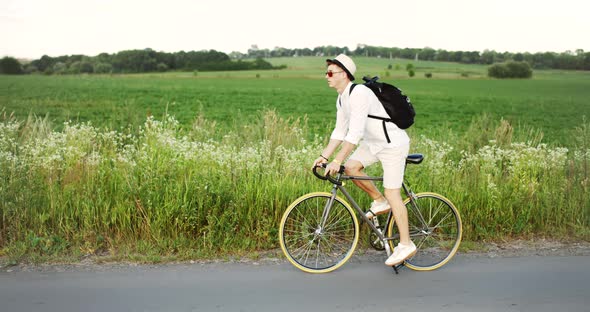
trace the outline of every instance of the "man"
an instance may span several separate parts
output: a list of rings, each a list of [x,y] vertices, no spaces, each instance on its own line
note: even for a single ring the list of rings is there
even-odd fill
[[[371,181],[365,181],[353,180],[354,183],[367,193],[374,200],[366,216],[370,219],[379,214],[387,213],[391,208],[400,234],[400,241],[384,264],[391,266],[396,265],[413,256],[416,251],[416,247],[409,237],[407,210],[403,203],[400,191],[405,167],[405,160],[408,154],[410,140],[406,132],[391,122],[384,123],[380,120],[369,118],[368,115],[387,117],[387,113],[373,92],[363,85],[356,85],[351,93],[356,66],[352,59],[344,54],[339,54],[336,58],[326,60],[327,64],[326,78],[329,86],[338,92],[336,125],[331,135],[329,143],[314,162],[314,167],[328,162],[331,155],[341,146],[340,150],[326,168],[326,174],[336,174],[339,170],[342,163],[350,156],[345,165],[346,175],[365,176],[364,168],[378,161],[383,165],[383,182],[384,190],[383,195]],[[391,140],[389,144],[386,139],[387,134]]]

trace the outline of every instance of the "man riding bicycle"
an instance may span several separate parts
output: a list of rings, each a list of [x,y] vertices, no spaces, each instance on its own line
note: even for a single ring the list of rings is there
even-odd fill
[[[364,168],[379,161],[383,168],[383,182],[384,190],[383,194],[379,191],[372,181],[362,180],[352,180],[355,184],[368,194],[374,201],[366,215],[370,219],[377,215],[386,213],[391,209],[395,218],[400,236],[400,241],[389,258],[385,261],[386,265],[393,266],[401,263],[416,253],[416,247],[410,238],[409,232],[407,210],[403,203],[400,191],[403,180],[406,158],[408,154],[410,140],[405,130],[399,128],[392,122],[383,123],[381,120],[369,118],[368,115],[381,116],[387,119],[387,113],[374,93],[368,88],[363,85],[356,85],[351,93],[352,82],[355,78],[356,66],[353,60],[344,54],[340,54],[336,58],[326,60],[327,64],[326,78],[330,87],[336,89],[338,96],[336,101],[337,113],[336,124],[329,142],[320,155],[314,162],[314,167],[326,163],[332,154],[341,146],[340,150],[326,168],[326,174],[336,174],[339,170],[342,163],[348,158],[345,164],[346,175],[365,176]],[[388,135],[390,142],[385,139]]]

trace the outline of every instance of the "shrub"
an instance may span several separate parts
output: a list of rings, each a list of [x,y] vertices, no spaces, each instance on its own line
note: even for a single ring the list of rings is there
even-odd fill
[[[80,72],[81,66],[81,62],[79,61],[74,61],[69,65],[68,72],[72,74],[79,74]],[[54,67],[54,72],[57,73],[57,72]]]
[[[24,66],[23,70],[25,74],[29,74],[38,73],[39,71],[39,69],[34,65],[30,63]]]
[[[425,77],[428,78],[432,78],[432,73],[428,72],[429,73],[425,73]]]
[[[157,66],[157,71],[162,72],[164,72],[168,70],[168,66],[166,64],[162,63],[158,63]]]
[[[406,70],[409,71],[414,69],[414,65],[410,63],[406,65]]]
[[[90,62],[86,61],[81,61],[79,67],[79,72],[82,73],[93,73],[94,69],[93,65]]]
[[[1,59],[0,60],[0,73],[5,74],[23,74],[23,71],[22,66],[18,60],[14,58],[10,57],[5,57]]]
[[[408,73],[409,77],[414,77],[415,75],[415,71],[413,69],[409,69],[411,70],[408,70]]]
[[[58,62],[53,65],[53,73],[59,75],[68,73],[67,72],[67,65],[64,63],[62,62]]]
[[[531,78],[532,76],[532,70],[530,66],[527,62],[507,62],[506,64],[508,71],[512,76],[514,78]]]
[[[110,73],[112,72],[112,65],[108,63],[96,63],[94,67],[94,72],[99,74]]]
[[[527,62],[520,62],[510,61],[505,63],[498,63],[494,64],[488,68],[488,76],[494,78],[532,78],[532,70],[530,66]]]

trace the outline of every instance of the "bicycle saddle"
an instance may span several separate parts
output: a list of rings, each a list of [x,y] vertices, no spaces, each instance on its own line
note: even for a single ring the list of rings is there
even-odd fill
[[[423,160],[424,159],[424,155],[422,154],[409,154],[406,159],[406,163],[416,164],[420,164]]]

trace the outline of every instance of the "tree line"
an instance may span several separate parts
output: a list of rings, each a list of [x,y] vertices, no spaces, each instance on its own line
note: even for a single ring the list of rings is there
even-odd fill
[[[0,73],[13,74],[33,73],[56,74],[105,73],[135,73],[177,71],[218,71],[279,69],[284,67],[276,67],[261,58],[256,58],[252,60],[232,60],[227,54],[213,50],[203,51],[182,51],[174,53],[158,52],[151,49],[127,50],[112,54],[102,53],[93,57],[82,55],[66,55],[57,57],[43,56],[26,64],[21,64],[14,58],[6,57],[0,60]]]
[[[424,48],[394,48],[372,46],[360,44],[353,51],[347,47],[327,46],[317,47],[313,49],[291,49],[276,47],[272,50],[266,49],[259,49],[254,44],[245,55],[235,51],[229,54],[233,58],[250,58],[261,57],[265,58],[274,57],[305,56],[332,56],[343,53],[348,55],[387,58],[395,58],[432,61],[451,62],[488,65],[510,61],[521,62],[527,62],[533,69],[558,69],[581,70],[590,70],[590,52],[585,52],[581,48],[574,51],[566,51],[561,53],[549,52],[527,53],[497,52],[493,50],[475,51],[449,51],[441,49],[436,50],[428,47]]]
[[[82,55],[68,55],[56,57],[44,56],[23,65],[10,56],[0,60],[0,73],[10,74],[33,73],[58,74],[96,73],[130,73],[180,71],[202,71],[259,70],[284,68],[284,66],[274,67],[264,59],[277,57],[320,56],[332,56],[342,53],[354,56],[359,56],[452,62],[489,65],[511,61],[528,63],[531,68],[538,69],[590,70],[590,53],[581,49],[559,53],[551,52],[527,53],[497,52],[492,50],[476,51],[451,51],[428,48],[388,48],[359,44],[353,51],[347,47],[323,46],[314,48],[290,49],[279,47],[272,49],[260,49],[254,44],[246,53],[234,52],[227,54],[213,50],[168,53],[155,51],[151,49],[121,51],[113,54],[102,53],[93,57]]]

